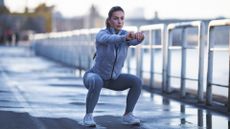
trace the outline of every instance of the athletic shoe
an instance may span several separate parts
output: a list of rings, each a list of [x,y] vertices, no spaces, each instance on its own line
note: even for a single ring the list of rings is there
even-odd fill
[[[83,122],[85,126],[91,127],[95,127],[96,125],[96,124],[93,117],[91,113],[90,114],[86,114],[84,117]]]
[[[133,115],[132,113],[129,113],[123,116],[123,122],[126,124],[135,125],[139,125],[140,124],[140,120]]]

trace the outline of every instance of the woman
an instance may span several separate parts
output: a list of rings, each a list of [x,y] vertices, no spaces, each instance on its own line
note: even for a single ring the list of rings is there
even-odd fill
[[[123,121],[128,124],[139,124],[140,120],[133,116],[132,112],[139,97],[141,92],[141,80],[137,77],[133,75],[129,74],[122,74],[121,72],[125,59],[127,55],[128,46],[140,44],[144,38],[143,33],[139,32],[135,33],[122,30],[124,23],[124,12],[122,8],[117,6],[111,8],[108,14],[108,17],[106,21],[106,29],[102,29],[96,36],[96,56],[95,63],[92,68],[85,73],[83,78],[85,87],[88,89],[88,92],[86,100],[86,112],[85,116],[83,120],[84,125],[89,126],[97,126],[93,118],[93,112],[96,105],[97,104],[101,89],[105,88],[117,91],[121,91],[129,89],[127,97],[126,107],[125,112],[123,117]]]

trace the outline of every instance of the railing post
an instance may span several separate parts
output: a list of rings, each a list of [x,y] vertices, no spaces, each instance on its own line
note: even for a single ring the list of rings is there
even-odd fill
[[[165,35],[167,35],[165,27],[164,26],[162,33],[161,32],[162,37],[162,41],[163,49],[162,47],[163,51],[162,49],[163,53],[163,59],[162,74],[162,92],[167,92],[167,63],[168,65],[167,59],[168,51],[167,38],[166,40],[167,36]]]
[[[228,85],[228,112],[230,112],[230,31],[229,34],[229,59],[228,57],[229,61],[229,72]]]
[[[186,91],[185,85],[186,77],[186,55],[187,57],[186,48],[186,38],[185,40],[186,34],[185,35],[186,31],[185,28],[182,28],[182,45],[181,60],[181,80],[180,87],[181,85],[180,94],[182,98],[185,97]]]
[[[167,44],[166,42],[167,46],[166,48],[167,54],[167,59],[166,63],[167,61],[166,68],[166,76],[165,81],[166,79],[166,83],[165,90],[166,88],[166,93],[169,93],[170,91],[170,82],[171,70],[171,66],[170,68],[171,64],[171,52],[169,48],[171,46],[172,42],[172,36],[171,31],[173,30],[169,29],[167,31]]]
[[[143,64],[142,55],[143,55],[142,52],[141,45],[139,45],[138,47],[137,45],[137,49],[136,53],[137,51],[136,55],[137,59],[136,64],[136,70],[137,76],[139,76],[142,80],[142,62]]]
[[[154,54],[153,56],[154,52],[154,51],[152,47],[154,42],[152,42],[153,38],[152,39],[153,32],[151,31],[149,31],[149,39],[150,43],[149,41],[150,45],[149,43],[150,47],[150,80],[149,84],[151,88],[154,88],[154,82],[153,84],[154,80]]]
[[[209,50],[212,48],[213,44],[211,40],[211,36],[213,28],[214,27],[210,27],[209,25],[208,32],[208,37],[207,35],[208,39],[208,63],[207,81],[206,98],[206,103],[207,105],[211,105],[212,103],[212,83],[211,85],[212,80],[213,66],[213,51]]]
[[[205,33],[204,29],[205,30],[204,24],[205,23],[201,22],[200,27],[198,31],[198,35],[200,36],[199,39],[199,61],[198,76],[198,102],[203,102],[204,100],[203,90],[204,86],[204,61],[205,45]]]

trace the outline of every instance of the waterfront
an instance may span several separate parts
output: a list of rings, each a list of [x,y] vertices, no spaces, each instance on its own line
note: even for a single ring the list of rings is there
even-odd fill
[[[219,84],[227,86],[228,84],[228,80],[229,66],[228,62],[229,54],[226,50],[226,52],[216,52],[214,55],[214,65],[213,72],[215,73],[213,77],[213,83]],[[198,76],[198,50],[189,50],[187,51],[186,64],[187,64],[186,71],[186,78],[194,79],[197,80]],[[158,50],[160,51],[155,51],[153,55],[154,57],[153,65],[155,74],[154,73],[155,78],[155,82],[160,83],[162,82],[162,74],[161,76],[163,64],[162,61],[162,51]],[[171,66],[172,68],[171,75],[174,76],[180,77],[181,67],[181,51],[179,50],[174,50],[172,53],[172,59]],[[148,80],[149,80],[150,76],[150,57],[151,59],[149,50],[143,54],[143,64],[144,64],[142,68],[143,73],[143,77]],[[219,87],[213,86],[213,93],[219,95],[227,97],[228,93],[228,92],[227,88],[223,87]],[[197,90],[197,81],[190,80],[186,80],[186,88]],[[206,91],[207,71],[207,53],[205,54],[204,75],[204,85],[205,85],[203,90]],[[131,57],[130,60],[131,73],[136,74],[136,57]],[[172,78],[171,82],[173,88],[180,88],[180,79],[178,78]],[[127,64],[125,64],[124,71],[128,72],[127,71]]]

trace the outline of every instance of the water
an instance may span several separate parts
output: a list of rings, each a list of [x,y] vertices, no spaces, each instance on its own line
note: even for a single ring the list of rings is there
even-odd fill
[[[229,67],[229,54],[228,50],[223,52],[216,52],[214,53],[213,74],[213,83],[227,86],[228,85]],[[187,52],[186,63],[187,67],[186,68],[186,78],[194,79],[198,80],[198,62],[199,64],[198,55],[198,50],[194,49],[189,49]],[[181,50],[170,50],[172,51],[171,62],[171,76],[175,76],[180,77],[181,69]],[[158,50],[153,55],[154,59],[153,63],[154,73],[155,71],[154,78],[155,82],[161,82],[162,80],[162,74],[161,76],[163,63],[162,62],[162,51]],[[143,55],[143,64],[142,68],[143,74],[143,79],[149,79],[150,77],[150,68],[151,66],[150,53],[149,51],[145,51]],[[223,87],[218,87],[213,85],[213,94],[221,95],[227,97],[228,93],[228,92],[227,88]],[[197,85],[198,85],[197,81],[190,80],[186,80],[186,88],[196,90],[198,89]],[[204,80],[204,89],[202,90],[206,91],[207,71],[207,53],[205,53],[204,72],[204,76],[203,74]],[[135,54],[130,58],[131,72],[131,73],[136,74],[136,58]],[[171,77],[171,86],[174,88],[180,88],[180,79],[178,78]],[[127,71],[127,61],[125,65],[124,71]]]

